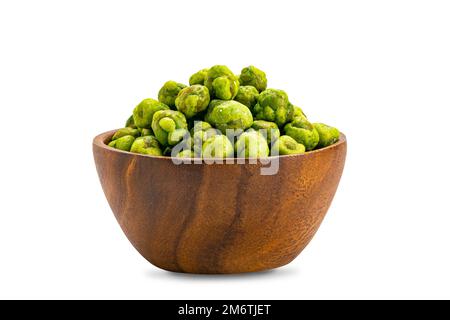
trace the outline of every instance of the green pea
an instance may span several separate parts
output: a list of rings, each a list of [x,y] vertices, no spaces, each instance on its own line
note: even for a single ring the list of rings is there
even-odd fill
[[[149,129],[145,128],[141,130],[141,135],[142,137],[145,136],[153,135],[153,133],[151,129]]]
[[[252,86],[254,87],[260,92],[264,91],[267,87],[267,81],[266,74],[261,70],[253,66],[248,66],[250,67],[243,68],[240,75],[239,80],[241,86]]]
[[[253,129],[261,131],[261,130],[265,131],[268,143],[270,144],[273,140],[274,141],[280,137],[280,131],[276,123],[262,120],[257,120],[253,122],[252,127]]]
[[[301,117],[296,117],[292,122],[287,124],[284,128],[285,133],[295,139],[299,143],[303,144],[307,151],[313,150],[319,142],[319,134],[311,123],[305,119]]]
[[[126,135],[114,140],[115,144],[114,147],[117,149],[125,151],[130,151],[131,147],[135,140],[135,137],[130,135]]]
[[[207,139],[204,143],[202,149],[202,154],[203,158],[229,158],[234,156],[234,149],[232,144],[228,138],[224,135],[214,135]]]
[[[134,122],[134,119],[132,114],[127,120],[125,126],[126,127],[133,128],[137,128]]]
[[[195,121],[192,128],[190,133],[191,133],[192,137],[196,132],[201,132],[206,131],[212,127],[208,122],[204,121]]]
[[[231,91],[231,82],[229,78],[224,76],[216,78],[213,82],[212,86],[214,90],[215,96],[224,100],[229,100],[233,98],[233,94]]]
[[[122,137],[130,135],[134,137],[139,137],[140,135],[140,133],[138,129],[136,129],[129,127],[125,127],[127,128],[123,128],[116,131],[111,140],[113,141],[118,139]]]
[[[301,117],[305,119],[307,119],[307,118],[303,111],[300,107],[297,106],[293,106],[293,114],[292,119],[293,119],[297,117]]]
[[[241,134],[235,144],[235,150],[238,158],[258,158],[267,157],[269,154],[269,149],[268,144],[266,140],[263,135],[261,135],[258,131],[250,130],[252,131],[245,132]]]
[[[163,118],[159,121],[160,128],[169,133],[175,130],[176,128],[176,124],[174,120],[170,118],[167,117]]]
[[[177,129],[187,129],[187,124],[185,116],[181,112],[172,110],[161,110],[154,113],[152,124],[152,129],[157,139],[161,145],[165,147],[169,145],[168,137],[169,133]]]
[[[168,144],[172,146],[178,145],[179,143],[183,143],[184,146],[188,146],[190,149],[192,146],[192,139],[190,134],[188,130],[184,128],[179,128],[169,132],[168,137]]]
[[[202,121],[196,121],[190,133],[193,138],[193,146],[194,152],[196,157],[201,157],[202,147],[205,141],[209,138],[214,135],[219,135],[221,134],[219,130],[212,128],[212,127],[208,122]]]
[[[258,90],[255,87],[251,86],[240,86],[237,94],[235,98],[233,99],[245,105],[252,110],[255,105],[256,105],[259,94]]]
[[[149,98],[150,99],[145,99],[134,109],[133,114],[134,122],[138,128],[147,128],[147,129],[151,128],[152,120],[154,113],[161,110],[166,110],[170,109],[168,106],[156,100]]]
[[[283,135],[276,140],[272,147],[272,154],[276,154],[277,151],[279,155],[282,155],[300,154],[305,152],[305,147],[304,145],[299,143],[293,138],[287,135]]]
[[[225,101],[213,100],[210,104],[206,115],[205,120],[211,124],[211,125],[220,130],[225,134],[227,129],[240,129],[244,130],[248,128],[252,125],[253,121],[253,117],[249,108],[246,106],[236,101]]]
[[[210,97],[208,88],[202,85],[192,85],[194,86],[187,87],[180,91],[178,96],[175,101],[175,103],[177,110],[183,113],[188,119],[193,117],[207,108],[210,101]]]
[[[292,119],[293,112],[294,106],[289,102],[288,95],[284,91],[275,89],[267,89],[260,94],[258,98],[258,102],[255,106],[253,111],[257,120],[264,120],[274,122],[279,126],[283,125]]]
[[[317,131],[319,135],[319,142],[317,146],[319,148],[321,148],[326,147],[335,143],[339,140],[340,134],[339,130],[335,128],[322,123],[314,123],[313,125],[314,127]]]
[[[207,69],[203,69],[193,74],[189,79],[189,83],[191,86],[197,84],[204,85],[207,74],[209,69],[205,68]]]
[[[158,101],[168,106],[173,109],[175,108],[175,101],[179,93],[182,89],[188,87],[182,83],[178,83],[174,81],[167,81],[159,91],[158,96]]]
[[[153,136],[149,135],[149,136],[140,137],[135,140],[131,147],[130,151],[135,153],[144,154],[148,155],[161,156],[162,154],[159,143],[158,143],[157,139]]]
[[[239,86],[239,82],[234,74],[228,67],[221,65],[216,65],[209,69],[206,76],[204,85],[208,88],[210,95],[214,98],[224,100],[229,100],[233,99],[236,95],[238,91]]]
[[[184,150],[180,152],[176,155],[176,157],[181,158],[194,158],[194,152],[191,150]]]

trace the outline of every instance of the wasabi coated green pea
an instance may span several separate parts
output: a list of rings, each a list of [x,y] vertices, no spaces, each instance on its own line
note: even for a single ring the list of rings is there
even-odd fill
[[[115,148],[116,142],[116,140],[109,142],[108,145],[110,147]]]
[[[276,123],[262,120],[257,120],[253,122],[252,127],[254,129],[258,131],[262,130],[266,132],[266,134],[267,140],[269,144],[273,141],[277,140],[280,136],[280,131]]]
[[[130,128],[131,127],[127,127],[125,128],[124,128],[117,130],[111,139],[113,141],[125,136],[131,135],[131,136],[135,137],[135,138],[140,136],[140,133],[138,129]]]
[[[249,85],[254,87],[260,92],[264,91],[266,89],[267,85],[267,80],[266,75],[264,72],[253,66],[248,66],[250,67],[243,68],[240,75],[239,80],[241,86],[247,86]]]
[[[208,88],[202,85],[192,85],[181,90],[176,98],[175,103],[177,110],[185,114],[186,118],[191,118],[199,113],[203,111],[207,108],[210,101],[210,97],[209,93]]]
[[[161,156],[162,154],[159,143],[158,143],[157,139],[153,136],[149,135],[149,136],[140,137],[135,140],[131,147],[130,151],[134,153],[144,154],[148,155]]]
[[[206,131],[212,127],[208,122],[204,121],[195,121],[193,126],[190,132],[193,137],[196,132],[201,132]]]
[[[262,135],[257,131],[252,130],[252,131],[245,132],[241,134],[235,144],[235,148],[236,152],[238,158],[258,158],[267,157],[269,154],[269,149],[268,144],[266,140],[263,135]]]
[[[215,100],[211,100],[207,110],[208,112],[210,111],[221,104],[225,103],[226,102],[225,100],[213,99]],[[206,116],[205,117],[206,119]]]
[[[288,122],[292,119],[293,109],[293,105],[290,103],[287,95],[284,91],[275,89],[267,89],[260,94],[258,98],[258,102],[254,107],[253,111],[257,120],[264,120],[274,122],[279,126],[281,126]]]
[[[180,128],[172,131],[168,133],[167,140],[169,145],[172,146],[178,145],[179,143],[183,143],[183,145],[188,147],[189,148],[193,147],[192,146],[192,138],[188,130],[184,128]]]
[[[158,101],[168,106],[173,109],[175,108],[175,100],[181,90],[187,87],[186,85],[172,81],[167,81],[159,91],[158,96]]]
[[[213,126],[221,131],[225,134],[227,129],[240,129],[244,130],[248,128],[252,125],[253,121],[253,117],[250,109],[246,106],[236,101],[220,101],[216,100],[211,102],[208,108],[208,111],[204,119]]]
[[[240,86],[238,90],[238,92],[234,100],[239,102],[245,105],[250,108],[251,111],[255,105],[256,105],[259,94],[258,90],[255,87],[251,86]]]
[[[209,123],[202,121],[196,121],[190,133],[193,138],[193,147],[196,157],[201,157],[202,148],[203,144],[206,140],[212,136],[216,135],[220,135],[222,133],[218,130],[213,128],[212,127]]]
[[[168,106],[154,99],[149,98],[144,100],[133,110],[133,117],[135,125],[139,128],[147,128],[147,129],[151,128],[152,120],[154,113],[160,110],[166,110],[170,109]]]
[[[292,119],[293,119],[297,117],[301,117],[305,119],[307,119],[307,118],[303,111],[300,107],[297,106],[293,106],[293,114]]]
[[[283,135],[276,140],[272,147],[272,154],[275,155],[277,151],[279,155],[283,155],[300,154],[305,152],[305,147],[304,145],[299,143],[294,139],[291,137],[287,135]]]
[[[205,81],[205,85],[208,89],[211,96],[217,99],[225,100],[229,100],[233,99],[236,95],[238,91],[239,86],[239,82],[235,75],[231,71],[228,67],[221,65],[217,65],[210,68],[207,73]]]
[[[132,114],[127,120],[125,126],[126,127],[133,128],[137,128],[134,122],[134,119]]]
[[[176,157],[181,158],[194,158],[194,152],[191,150],[184,150],[180,152],[176,155]]]
[[[115,143],[114,148],[125,151],[130,151],[131,147],[135,140],[135,137],[130,135],[126,135],[114,140]]]
[[[142,137],[146,136],[153,135],[153,133],[151,129],[149,129],[145,128],[141,130],[141,135]]]
[[[234,156],[234,149],[232,144],[228,138],[224,135],[214,135],[207,139],[204,143],[202,149],[202,154],[203,158],[229,158]]]
[[[197,84],[204,85],[207,74],[209,69],[205,68],[207,69],[203,69],[193,74],[189,79],[189,83],[191,86]]]
[[[319,134],[312,124],[304,118],[298,117],[291,122],[287,124],[284,128],[286,135],[290,136],[295,139],[299,143],[304,145],[307,151],[313,150],[319,142]]]
[[[321,148],[326,147],[335,143],[339,140],[340,133],[338,129],[335,128],[322,123],[314,123],[313,125],[314,127],[317,131],[319,135],[319,142],[317,146],[319,148]]]
[[[172,110],[161,110],[156,112],[153,116],[152,129],[158,141],[165,147],[169,145],[168,137],[169,133],[178,129],[187,129],[187,124],[185,116],[181,112]]]

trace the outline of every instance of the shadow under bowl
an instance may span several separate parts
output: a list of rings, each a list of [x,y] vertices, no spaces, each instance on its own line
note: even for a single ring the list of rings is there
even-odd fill
[[[345,134],[341,134],[339,141],[328,147],[298,155],[271,157],[272,163],[268,165],[260,163],[230,164],[174,164],[171,158],[150,156],[130,153],[111,148],[107,145],[115,131],[109,131],[96,137],[93,142],[93,152],[100,181],[109,204],[124,233],[141,255],[154,265],[165,270],[188,273],[219,274],[253,272],[276,268],[287,264],[296,258],[310,241],[318,229],[334,197],[344,168],[347,146]],[[279,167],[275,175],[261,175],[261,169],[277,163]]]

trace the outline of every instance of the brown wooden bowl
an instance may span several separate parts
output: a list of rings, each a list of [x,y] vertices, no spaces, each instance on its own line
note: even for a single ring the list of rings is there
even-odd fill
[[[279,156],[279,172],[275,175],[260,175],[261,164],[187,164],[175,165],[170,158],[149,156],[120,151],[109,147],[104,143],[109,141],[115,130],[98,135],[93,142],[93,151],[98,174],[106,197],[123,231],[133,245],[149,262],[162,269],[179,272],[211,274],[218,274],[252,272],[275,268],[288,264],[304,249],[318,229],[334,197],[344,166],[346,154],[346,137],[342,134],[339,141],[332,146],[300,155]]]

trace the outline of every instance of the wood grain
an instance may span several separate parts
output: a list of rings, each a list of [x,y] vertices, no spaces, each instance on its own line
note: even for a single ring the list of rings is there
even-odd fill
[[[301,155],[279,156],[280,166],[278,174],[270,176],[260,175],[261,164],[173,164],[170,158],[146,156],[115,150],[105,145],[115,131],[110,131],[96,137],[92,145],[98,174],[106,197],[116,218],[125,234],[133,245],[149,262],[162,269],[179,272],[215,274],[251,272],[275,268],[287,264],[299,255],[317,231],[334,197],[344,166],[346,154],[346,138],[342,134],[339,142],[329,147]]]

